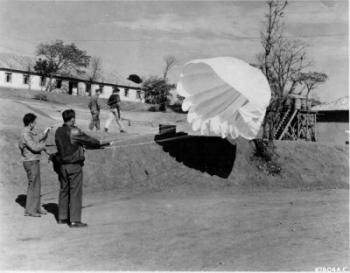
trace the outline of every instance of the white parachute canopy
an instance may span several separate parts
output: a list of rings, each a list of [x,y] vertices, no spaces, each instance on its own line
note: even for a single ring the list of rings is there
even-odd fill
[[[192,124],[192,128],[195,132],[200,129],[202,134],[208,134],[210,131],[220,135],[224,138],[230,134],[232,138],[236,138],[240,135],[247,139],[253,139],[257,135],[265,115],[266,109],[269,104],[271,96],[270,88],[267,80],[261,71],[242,61],[231,57],[221,57],[217,58],[194,60],[187,63],[183,69],[177,87],[177,93],[185,98],[181,107],[185,111],[189,110],[187,118],[188,122]]]

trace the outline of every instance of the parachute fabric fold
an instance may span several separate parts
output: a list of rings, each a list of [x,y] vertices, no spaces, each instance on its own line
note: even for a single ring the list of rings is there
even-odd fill
[[[229,134],[232,138],[236,138],[240,135],[245,138],[250,139],[255,138],[258,133],[265,115],[266,109],[270,101],[271,95],[270,88],[266,78],[261,71],[242,61],[231,57],[219,57],[221,58],[204,59],[191,61],[186,64],[183,69],[177,87],[177,93],[185,98],[182,105],[182,109],[188,112],[187,121],[191,123],[194,131],[200,130],[202,134],[208,134],[212,132],[219,134],[224,138]]]

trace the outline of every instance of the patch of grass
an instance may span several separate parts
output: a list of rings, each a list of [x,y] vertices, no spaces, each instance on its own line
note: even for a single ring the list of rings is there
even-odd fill
[[[33,99],[37,100],[48,101],[48,99],[46,95],[42,93],[41,93],[34,95]]]

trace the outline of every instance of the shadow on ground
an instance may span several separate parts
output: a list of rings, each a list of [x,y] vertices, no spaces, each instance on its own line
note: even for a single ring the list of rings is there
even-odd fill
[[[18,196],[15,201],[17,203],[22,207],[25,208],[26,206],[27,195],[22,194],[18,195]]]
[[[164,152],[167,152],[171,156],[188,167],[193,168],[202,172],[206,172],[210,175],[215,175],[226,179],[231,173],[235,162],[236,154],[236,145],[231,144],[227,139],[223,139],[219,137],[205,136],[190,136],[182,132],[178,133],[156,135],[154,140],[159,145],[163,147]]]
[[[49,213],[53,214],[57,222],[58,218],[58,205],[55,203],[46,203],[48,204],[43,204],[42,207]],[[27,195],[23,194],[19,194],[15,201],[15,202],[19,204],[21,207],[25,208],[26,206]]]
[[[57,222],[58,220],[58,205],[55,203],[46,203],[48,204],[44,204],[43,207],[47,212],[53,214]]]

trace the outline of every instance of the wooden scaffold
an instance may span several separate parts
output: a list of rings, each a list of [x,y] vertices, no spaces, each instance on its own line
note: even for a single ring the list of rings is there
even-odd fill
[[[313,111],[306,108],[312,108],[306,105],[306,102],[302,103],[300,98],[294,98],[294,108],[291,108],[290,104],[285,107],[283,111],[280,112],[280,118],[281,120],[276,130],[274,135],[274,139],[279,140],[293,140],[295,141],[300,140],[316,142],[316,125],[317,111]]]

